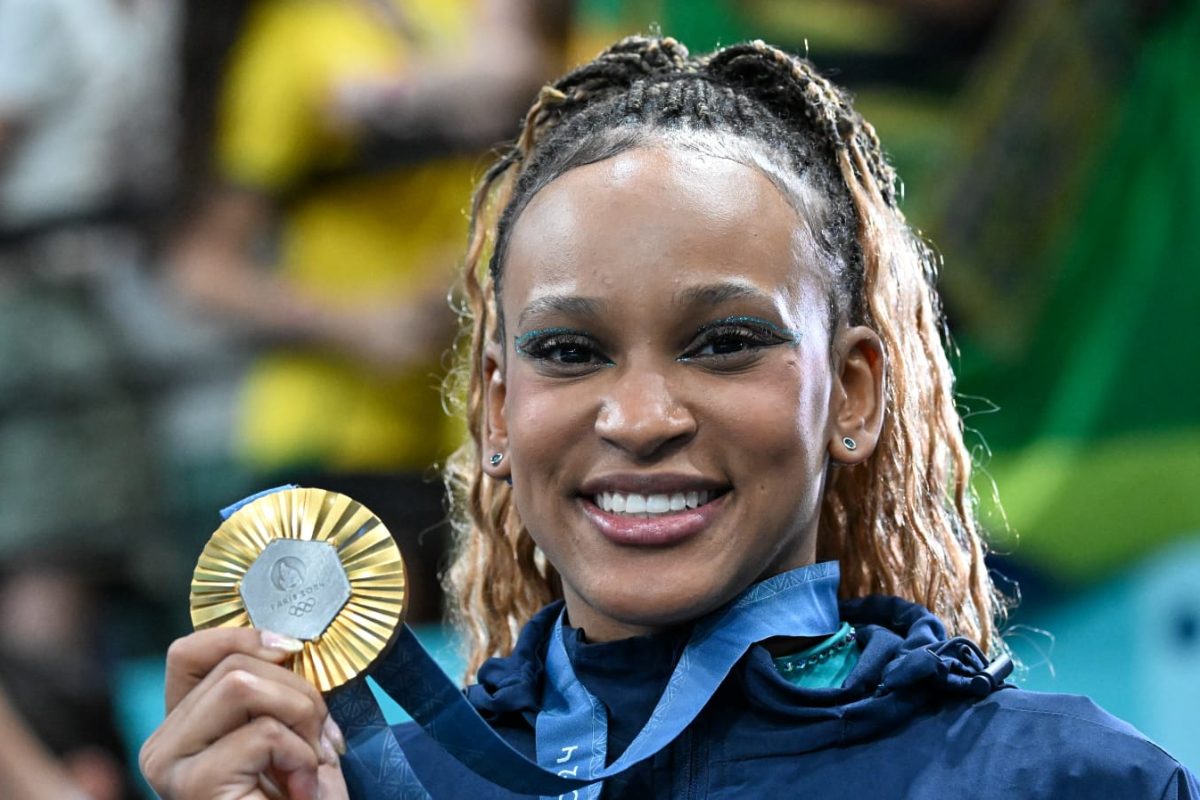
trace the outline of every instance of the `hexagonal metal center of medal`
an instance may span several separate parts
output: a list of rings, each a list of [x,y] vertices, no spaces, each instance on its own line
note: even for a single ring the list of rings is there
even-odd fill
[[[277,539],[270,542],[247,570],[241,582],[239,592],[254,627],[278,632],[303,640],[313,640],[319,637],[336,617],[351,595],[350,584],[334,546],[326,542],[291,539]]]

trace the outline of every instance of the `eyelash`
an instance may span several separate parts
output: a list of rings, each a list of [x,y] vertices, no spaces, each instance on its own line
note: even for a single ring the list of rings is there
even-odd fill
[[[757,354],[758,350],[780,345],[797,346],[800,336],[764,320],[752,317],[731,317],[705,324],[697,330],[689,347],[677,360],[684,362],[704,362],[714,364],[740,365]],[[564,328],[533,330],[514,339],[516,354],[571,374],[581,374],[601,367],[615,365],[602,352],[594,337],[586,331]],[[702,352],[732,342],[738,349],[728,352]],[[564,351],[574,351],[574,357],[582,360],[569,361]]]
[[[514,339],[514,346],[517,354],[541,362],[550,363],[564,368],[578,370],[582,367],[593,369],[600,366],[612,366],[612,362],[602,357],[595,339],[587,332],[573,329],[560,328],[556,329],[535,330]],[[583,351],[586,361],[567,361],[554,357],[554,352],[571,348]]]
[[[696,337],[697,341],[679,360],[692,361],[699,358],[718,359],[746,358],[758,349],[782,345],[797,346],[799,338],[798,334],[787,331],[767,321],[752,317],[731,317],[706,324],[697,331]],[[718,344],[723,340],[735,342],[740,348],[734,352],[701,354],[700,351]]]

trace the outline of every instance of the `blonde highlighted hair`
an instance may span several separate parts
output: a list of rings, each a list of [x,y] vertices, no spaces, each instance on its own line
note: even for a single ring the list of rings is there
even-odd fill
[[[831,321],[867,325],[880,335],[888,365],[885,423],[876,452],[861,465],[830,470],[820,520],[818,558],[840,561],[842,597],[890,593],[925,605],[944,621],[951,635],[964,635],[995,651],[1000,646],[997,630],[1006,606],[987,573],[970,484],[972,462],[954,400],[953,374],[946,356],[933,253],[910,229],[897,205],[895,178],[872,127],[855,112],[847,95],[820,76],[809,62],[757,41],[694,58],[674,39],[630,37],[544,89],[528,113],[519,138],[483,178],[473,198],[469,246],[463,272],[464,345],[452,395],[467,419],[470,439],[446,467],[458,548],[446,582],[470,641],[469,674],[487,657],[510,653],[519,629],[540,607],[561,596],[560,577],[540,553],[515,508],[509,486],[484,474],[482,364],[485,345],[501,339],[504,326],[497,301],[509,234],[517,217],[538,190],[571,168],[599,161],[644,143],[674,139],[693,147],[715,147],[765,171],[790,198],[817,196],[816,209],[801,208],[829,265]]]

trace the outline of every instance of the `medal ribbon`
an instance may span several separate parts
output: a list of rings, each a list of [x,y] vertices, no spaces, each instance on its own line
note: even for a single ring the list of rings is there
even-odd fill
[[[607,721],[604,706],[576,679],[563,643],[564,616],[555,623],[547,656],[543,704],[535,725],[538,764],[521,755],[491,729],[405,626],[395,646],[373,674],[375,681],[444,749],[480,776],[515,793],[574,800],[598,797],[604,779],[620,773],[665,748],[696,718],[736,663],[756,643],[776,636],[813,637],[832,635],[839,626],[836,595],[839,574],[837,562],[825,562],[790,571],[752,586],[726,607],[699,620],[650,719],[619,759],[606,767]],[[342,766],[356,796],[426,798],[415,779],[368,688],[361,681],[332,698],[329,708],[352,744]]]
[[[751,586],[727,605],[698,620],[661,697],[644,727],[617,760],[607,767],[607,715],[604,706],[577,680],[563,644],[565,610],[556,621],[548,648],[542,706],[535,723],[537,764],[514,749],[483,720],[456,684],[427,653],[407,625],[403,625],[394,646],[371,676],[442,748],[481,777],[512,792],[573,800],[598,798],[604,779],[618,774],[664,749],[695,719],[735,665],[755,643],[774,637],[821,637],[833,634],[840,625],[836,597],[839,574],[837,562],[823,562],[789,571]],[[425,800],[430,797],[412,770],[365,681],[357,681],[327,699],[330,710],[346,736],[349,746],[341,767],[352,796]],[[267,491],[221,511],[225,517]]]

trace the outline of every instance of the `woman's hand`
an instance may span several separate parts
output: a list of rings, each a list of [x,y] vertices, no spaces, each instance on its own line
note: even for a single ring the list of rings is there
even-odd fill
[[[217,628],[201,631],[176,641],[168,652],[166,682],[166,720],[145,743],[140,754],[140,766],[152,788],[165,800],[335,800],[348,797],[338,765],[338,752],[344,752],[344,740],[317,689],[281,664],[301,647],[297,640],[267,631],[245,628]]]

